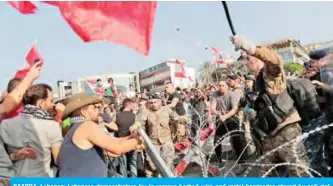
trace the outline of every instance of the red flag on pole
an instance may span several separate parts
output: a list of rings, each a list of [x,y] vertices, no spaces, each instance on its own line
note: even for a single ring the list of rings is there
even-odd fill
[[[129,2],[117,1],[112,2],[104,1],[59,1],[58,3],[52,2],[51,4],[59,7],[61,14],[70,26],[81,38],[84,42],[103,41],[109,41],[122,44],[128,47],[132,48],[145,55],[149,54],[151,36],[156,9],[157,1],[143,1],[139,2],[133,1]]]
[[[33,14],[37,11],[37,7],[32,3],[29,1],[8,1],[6,2],[21,13],[24,14]]]
[[[213,56],[213,62],[218,65],[221,64],[226,66],[226,68],[229,68],[230,66],[230,62],[231,64],[232,60],[231,56],[225,56],[227,55],[223,56],[221,51],[213,47],[211,47],[211,49]]]
[[[43,59],[41,55],[40,54],[37,49],[36,44],[34,44],[29,51],[25,59],[25,62],[23,67],[17,71],[15,77],[20,78],[24,78],[29,71],[31,67],[32,67],[34,63],[40,60],[43,61]]]

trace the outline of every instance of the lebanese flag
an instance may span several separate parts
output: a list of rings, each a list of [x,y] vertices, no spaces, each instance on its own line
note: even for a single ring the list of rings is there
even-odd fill
[[[37,9],[38,10],[36,6],[32,3],[29,1],[7,1],[7,3],[17,10],[22,14],[32,14],[36,13]]]
[[[30,69],[34,64],[36,60],[44,61],[43,60],[43,58],[37,49],[36,44],[34,44],[29,51],[26,57],[25,58],[25,62],[22,68],[21,68],[16,72],[15,77],[23,79],[29,71]],[[41,65],[42,67],[42,64]]]
[[[145,55],[149,54],[153,26],[157,4],[157,1],[116,1],[112,2],[104,1],[58,1],[58,2],[47,3],[58,7],[62,16],[73,30],[84,42],[103,41],[116,42],[114,43],[122,44],[135,50]]]
[[[214,47],[211,47],[211,51],[213,55],[213,62],[216,64],[225,64],[225,63],[222,59],[222,52]]]
[[[216,64],[221,65],[225,65],[227,69],[228,68],[230,67],[230,63],[232,63],[232,59],[231,56],[223,56],[222,53],[223,55],[222,51],[221,51],[214,47],[211,47],[211,51],[213,55],[213,62]]]
[[[176,60],[175,63],[175,77],[178,78],[187,78],[186,73],[185,67],[184,67],[183,63],[182,63],[178,60]]]

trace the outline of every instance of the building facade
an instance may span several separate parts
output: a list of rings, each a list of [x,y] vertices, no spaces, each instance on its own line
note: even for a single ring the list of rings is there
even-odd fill
[[[277,51],[282,57],[284,62],[296,62],[302,64],[305,62],[307,62],[309,59],[309,51],[303,46],[302,46],[300,42],[294,39],[284,39],[286,40],[282,40],[270,43],[262,44],[263,45],[273,49]]]
[[[330,41],[317,43],[315,43],[309,44],[304,47],[308,49],[307,50],[311,52],[311,51],[322,50],[326,50],[328,52],[333,52],[333,40]]]
[[[176,86],[184,88],[190,87],[190,86],[194,85],[195,81],[195,69],[186,67],[186,62],[183,60],[177,60],[179,61],[185,66],[186,76],[188,77],[183,78],[179,78],[175,76],[176,72],[176,68],[175,59],[172,59],[168,60],[153,66],[145,69],[139,72],[139,78],[141,90],[145,89],[146,88],[153,92],[159,92],[164,90],[165,84],[165,83],[170,82],[174,83],[175,85]]]
[[[128,91],[130,83],[131,84],[133,84],[136,90],[140,90],[140,85],[138,82],[138,73],[134,72],[130,73],[121,73],[97,75],[78,78],[72,81],[66,82],[62,81],[58,81],[57,86],[57,93],[59,98],[62,98],[70,96],[77,93],[84,92],[91,92],[91,90],[89,86],[86,82],[86,80],[95,80],[99,79],[105,84],[109,78],[112,78],[116,86],[118,92],[120,93],[124,93]]]

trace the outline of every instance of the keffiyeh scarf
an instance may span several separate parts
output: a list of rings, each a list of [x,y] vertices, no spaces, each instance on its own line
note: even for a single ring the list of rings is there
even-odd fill
[[[36,118],[46,120],[53,120],[55,121],[54,117],[48,112],[33,105],[25,105],[22,112],[20,112],[25,114],[34,116]]]

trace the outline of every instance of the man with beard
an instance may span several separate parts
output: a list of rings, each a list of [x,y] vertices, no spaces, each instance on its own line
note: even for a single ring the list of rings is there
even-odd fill
[[[218,141],[229,132],[239,130],[239,120],[236,116],[238,109],[239,98],[231,91],[230,91],[228,86],[225,81],[220,81],[218,87],[219,85],[219,90],[212,99],[211,108],[211,112],[217,116],[216,129],[214,141],[214,144],[217,144]],[[241,158],[243,150],[242,146],[243,142],[242,136],[238,134],[234,134],[231,138],[231,143],[237,157],[237,158]],[[217,155],[218,160],[222,158],[222,149],[220,144],[215,149],[216,157]]]
[[[154,94],[150,96],[148,103],[149,110],[145,112],[141,112],[138,117],[141,124],[145,126],[147,133],[156,149],[161,155],[167,165],[169,165],[172,170],[173,168],[173,162],[175,154],[175,151],[171,137],[171,132],[169,124],[172,120],[177,120],[177,114],[170,109],[170,108],[166,106],[162,106],[161,98],[158,95]],[[149,171],[153,172],[153,176],[157,176],[157,172],[156,168],[148,156],[147,160],[149,165],[147,173]]]
[[[244,97],[244,92],[242,88],[240,86],[238,82],[238,76],[236,75],[229,75],[228,78],[228,85],[231,90],[231,91],[235,93],[237,98],[240,99],[243,97]]]
[[[30,87],[24,95],[23,98],[23,102],[24,108],[20,115],[10,120],[4,120],[0,130],[2,139],[7,146],[9,153],[14,152],[20,148],[29,146],[36,150],[38,159],[26,159],[14,162],[14,168],[16,172],[16,176],[21,177],[31,176],[36,177],[54,177],[55,174],[51,168],[51,160],[53,156],[55,161],[57,159],[62,137],[61,129],[59,125],[51,114],[54,108],[52,91],[51,87],[45,84],[38,84]]]
[[[59,169],[59,177],[107,177],[107,166],[104,160],[104,151],[109,156],[117,156],[133,150],[140,147],[141,140],[137,136],[133,135],[122,138],[116,138],[109,135],[100,128],[97,123],[99,114],[99,106],[97,106],[103,102],[101,100],[95,97],[91,97],[84,93],[80,93],[72,96],[66,106],[63,116],[64,119],[70,117],[71,123],[71,127],[65,137],[60,149],[58,161]]]

